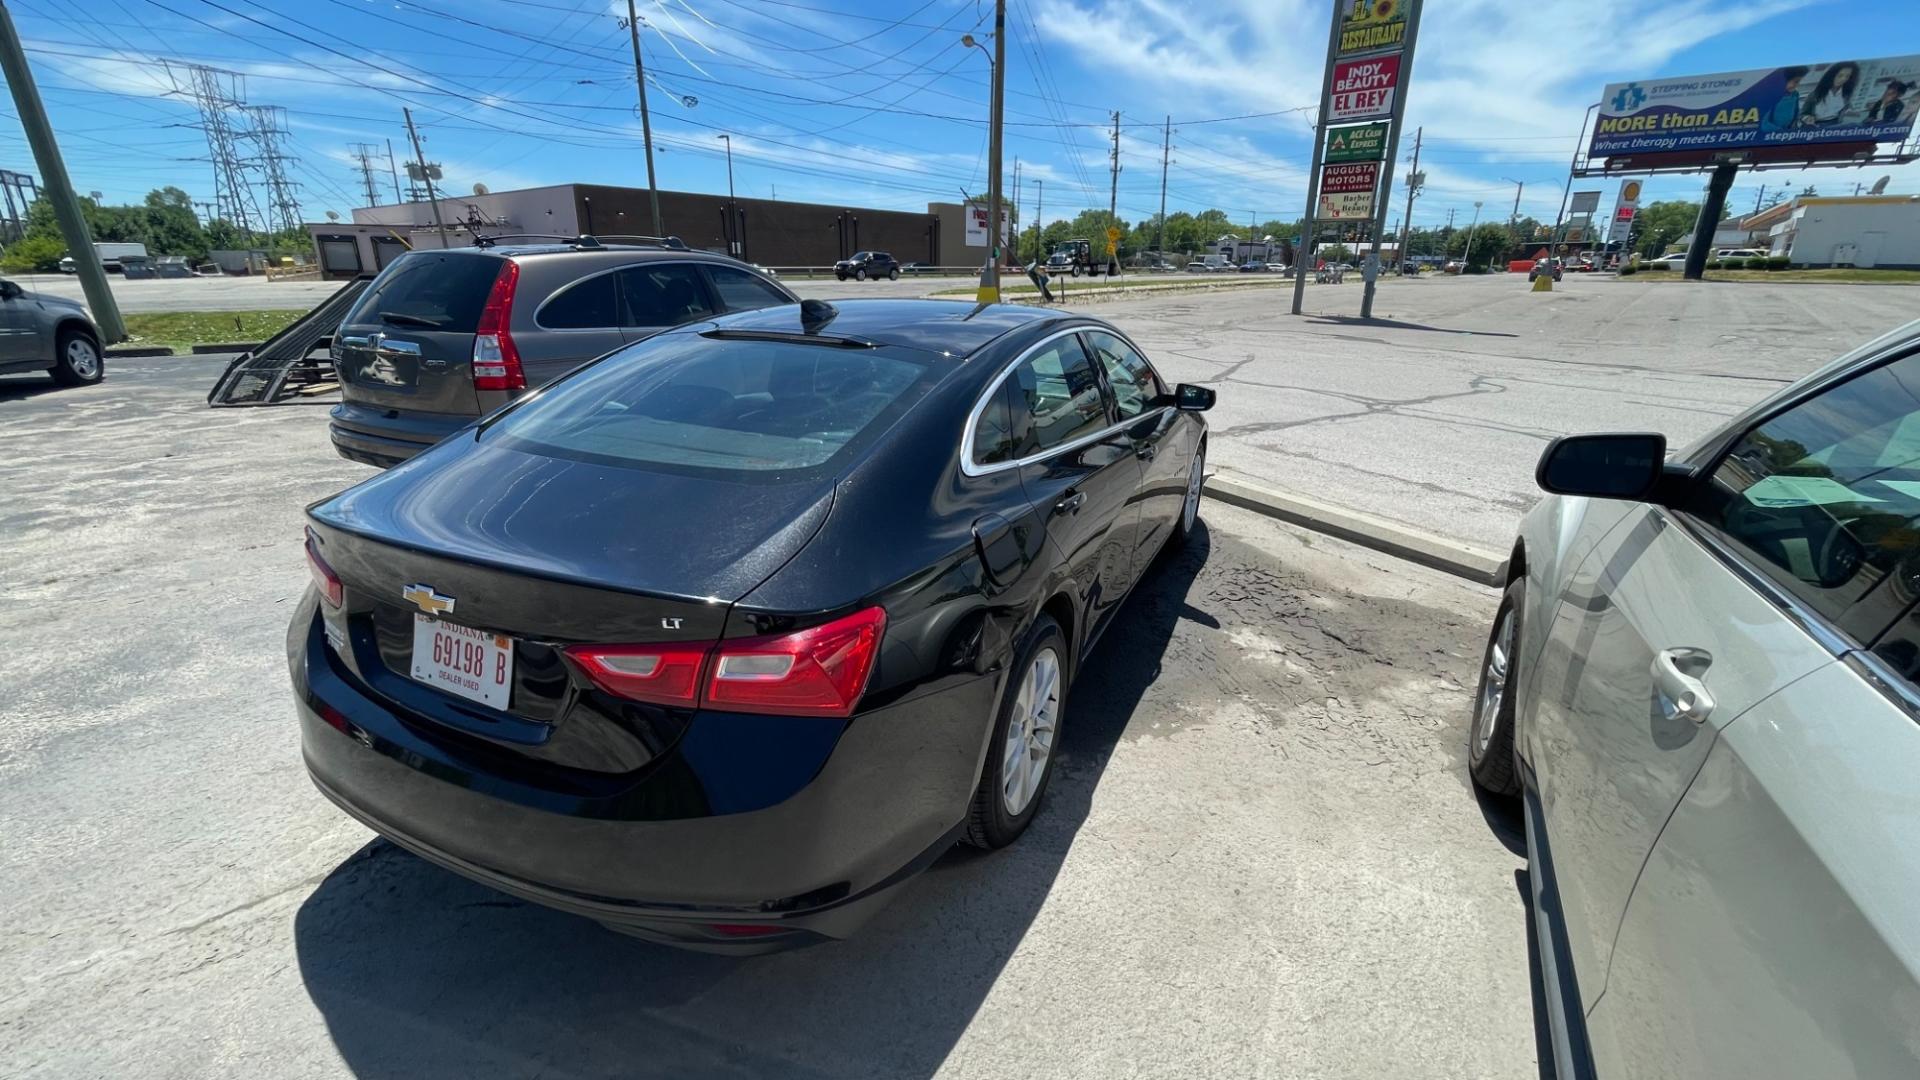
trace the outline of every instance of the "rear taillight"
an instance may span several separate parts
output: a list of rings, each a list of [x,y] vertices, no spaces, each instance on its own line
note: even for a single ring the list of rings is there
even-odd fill
[[[517,262],[504,259],[478,320],[472,354],[472,372],[475,389],[483,391],[505,391],[525,389],[526,383],[520,357],[510,332],[511,312],[519,271]]]
[[[850,716],[866,684],[885,625],[885,612],[876,606],[820,626],[789,633],[721,642],[703,693],[703,705],[718,709],[743,712]]]
[[[708,658],[710,645],[635,645],[573,646],[566,649],[566,654],[578,663],[590,680],[610,694],[632,700],[688,707],[696,705],[702,670]]]
[[[793,632],[725,641],[712,645],[576,645],[564,650],[603,691],[632,700],[727,711],[795,715],[850,716],[866,687],[885,627],[885,612],[876,606],[816,627]]]
[[[317,535],[308,527],[305,539],[305,548],[309,569],[315,585],[329,605],[338,608],[343,602],[343,585],[339,578],[318,552]]]

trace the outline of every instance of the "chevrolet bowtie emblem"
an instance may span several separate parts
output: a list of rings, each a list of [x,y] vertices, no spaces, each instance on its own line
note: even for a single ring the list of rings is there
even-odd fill
[[[412,584],[404,587],[401,592],[402,598],[417,606],[420,610],[429,615],[434,615],[450,613],[455,607],[455,598],[438,593],[430,586],[422,584]]]

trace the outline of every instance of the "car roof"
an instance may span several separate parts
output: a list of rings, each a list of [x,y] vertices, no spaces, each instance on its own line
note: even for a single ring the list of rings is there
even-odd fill
[[[967,301],[906,298],[874,298],[830,301],[837,314],[819,332],[885,344],[967,356],[1011,330],[1033,325],[1067,320],[1067,313],[1022,305],[996,304],[983,305]],[[706,325],[732,330],[791,333],[800,331],[800,305],[789,304],[726,315]]]
[[[604,242],[596,246],[585,246],[577,243],[561,242],[544,242],[540,243],[497,243],[484,246],[474,245],[446,250],[457,252],[492,255],[511,258],[551,255],[590,255],[611,253],[632,254],[649,254],[678,259],[692,257],[707,258],[716,261],[736,261],[722,254],[683,247],[672,247],[656,244],[631,244]]]

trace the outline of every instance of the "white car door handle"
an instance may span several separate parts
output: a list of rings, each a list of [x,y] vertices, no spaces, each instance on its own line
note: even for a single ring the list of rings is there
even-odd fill
[[[1696,724],[1703,723],[1711,713],[1715,705],[1713,697],[1703,682],[1686,669],[1702,673],[1711,662],[1711,656],[1703,650],[1690,648],[1673,648],[1659,651],[1654,657],[1651,673],[1664,713],[1669,720],[1685,717]]]

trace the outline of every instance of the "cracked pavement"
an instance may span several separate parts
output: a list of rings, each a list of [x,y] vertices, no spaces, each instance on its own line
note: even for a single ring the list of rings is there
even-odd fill
[[[300,508],[369,472],[331,455],[322,408],[208,410],[201,401],[218,361],[115,361],[103,386],[52,392],[42,380],[0,380],[0,641],[0,883],[0,1075],[36,1078],[602,1077],[1528,1077],[1540,1074],[1518,835],[1508,811],[1476,801],[1462,766],[1469,700],[1493,592],[1210,502],[1194,547],[1149,574],[1068,698],[1055,785],[1032,833],[1004,853],[950,852],[852,941],[746,961],[669,951],[488,891],[380,842],[312,791],[300,761],[282,645],[288,609],[305,585]]]
[[[1693,285],[1571,274],[1550,293],[1531,293],[1523,276],[1435,277],[1380,283],[1373,321],[1360,321],[1358,275],[1342,286],[1308,286],[1304,318],[1289,316],[1290,293],[1249,292],[1088,301],[1083,309],[1112,320],[1133,336],[1168,377],[1218,389],[1209,462],[1292,492],[1415,526],[1504,555],[1519,517],[1539,498],[1532,474],[1541,449],[1558,434],[1603,430],[1656,430],[1682,446],[1789,381],[1912,317],[1915,289],[1761,282]]]

